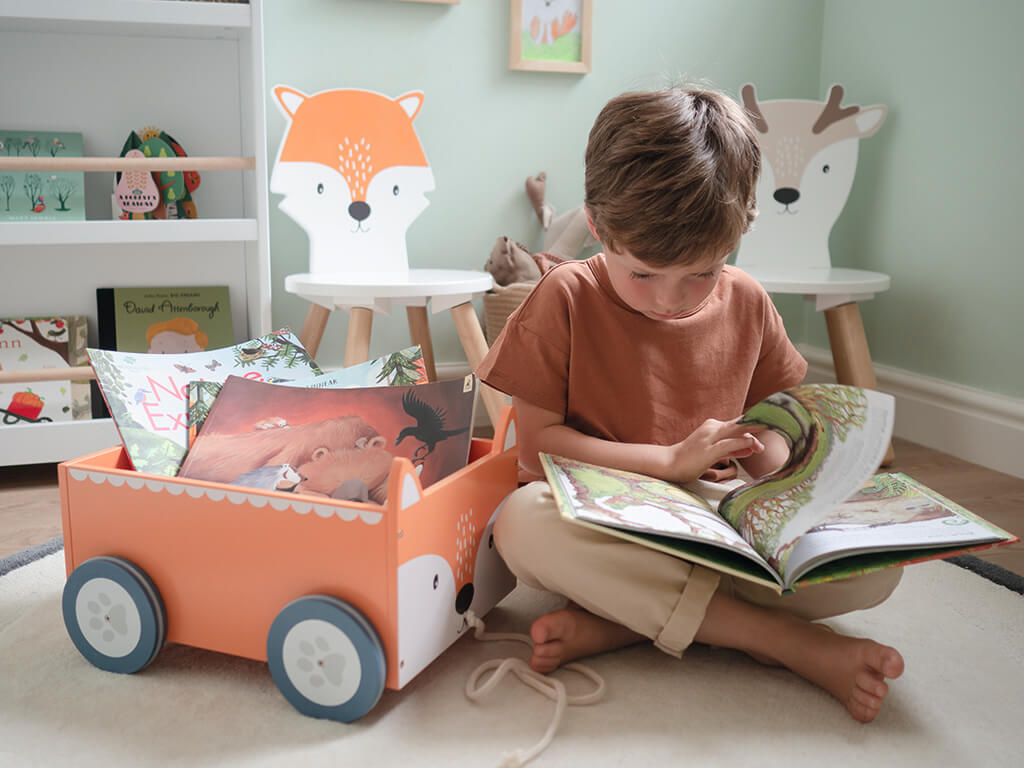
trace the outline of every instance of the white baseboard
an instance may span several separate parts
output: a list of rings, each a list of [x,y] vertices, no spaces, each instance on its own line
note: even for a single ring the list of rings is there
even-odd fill
[[[896,397],[895,435],[964,460],[1024,479],[1024,401],[952,383],[899,369],[875,364],[874,368],[879,389]],[[835,382],[835,376],[830,350],[800,344],[799,349],[809,364],[807,380],[813,382]]]

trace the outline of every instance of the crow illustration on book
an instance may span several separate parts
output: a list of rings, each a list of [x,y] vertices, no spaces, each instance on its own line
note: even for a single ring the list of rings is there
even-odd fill
[[[420,399],[410,390],[403,395],[402,402],[403,410],[416,421],[416,425],[402,428],[395,442],[396,447],[407,437],[415,438],[422,443],[414,452],[412,462],[414,466],[421,467],[426,458],[435,450],[437,443],[466,431],[468,427],[452,430],[446,429],[444,422],[447,413],[444,409],[434,408]]]

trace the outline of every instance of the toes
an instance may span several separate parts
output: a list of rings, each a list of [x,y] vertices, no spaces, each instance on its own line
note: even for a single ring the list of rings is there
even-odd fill
[[[884,698],[888,692],[888,685],[873,672],[863,671],[855,677],[855,690],[861,690],[880,699]]]

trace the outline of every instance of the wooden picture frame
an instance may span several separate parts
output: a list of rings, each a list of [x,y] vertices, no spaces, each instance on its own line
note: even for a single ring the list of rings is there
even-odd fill
[[[509,43],[509,69],[521,70],[586,74],[591,71],[591,40],[593,0],[556,0],[550,5],[543,0],[510,0]]]

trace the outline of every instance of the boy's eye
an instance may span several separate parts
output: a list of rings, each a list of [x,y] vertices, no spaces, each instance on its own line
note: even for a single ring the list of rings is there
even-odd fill
[[[636,280],[643,280],[650,279],[654,276],[649,273],[644,273],[630,272],[630,278]]]

